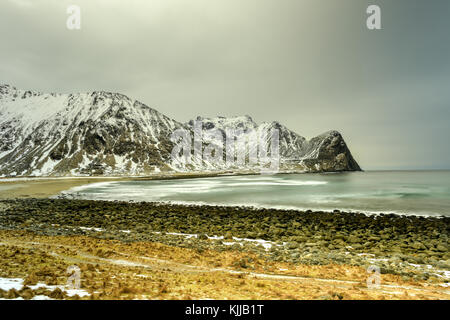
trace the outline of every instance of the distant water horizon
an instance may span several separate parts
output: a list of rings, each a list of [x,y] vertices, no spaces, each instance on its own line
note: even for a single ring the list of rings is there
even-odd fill
[[[166,180],[120,181],[102,182],[73,188],[63,193],[72,195],[77,198],[99,200],[142,201],[208,205],[249,206],[264,208],[328,211],[336,210],[369,213],[391,213],[409,215],[442,216],[450,216],[450,170],[368,170],[363,172],[329,173],[225,176]]]

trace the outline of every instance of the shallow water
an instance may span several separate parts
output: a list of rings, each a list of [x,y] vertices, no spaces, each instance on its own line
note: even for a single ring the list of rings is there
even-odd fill
[[[243,205],[274,208],[287,208],[321,210],[327,211],[335,209],[373,213],[390,213],[450,216],[450,171],[376,171],[328,174],[290,174],[243,176],[224,176],[209,178],[166,180],[104,182],[73,188],[67,192],[84,199],[151,201],[166,201],[170,202],[233,205]]]

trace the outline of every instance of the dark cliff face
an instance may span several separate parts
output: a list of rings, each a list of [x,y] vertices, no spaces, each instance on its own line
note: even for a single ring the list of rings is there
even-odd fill
[[[219,129],[224,137],[226,129],[240,129],[246,132],[253,130],[261,133],[262,131],[269,132],[274,129],[279,131],[280,171],[309,172],[329,172],[352,171],[361,171],[360,167],[354,159],[341,134],[337,131],[330,131],[308,140],[276,121],[259,124],[255,123],[250,116],[227,118],[223,117],[211,118],[196,117],[196,121],[202,121],[204,129]],[[192,120],[186,124],[192,127],[195,121]],[[266,141],[270,146],[270,140]]]
[[[311,148],[317,148],[318,150],[317,157],[313,159],[307,159],[305,162],[309,168],[314,168],[318,171],[328,172],[351,171],[361,171],[360,167],[353,157],[342,136],[338,131],[331,131],[314,138],[309,141]]]
[[[145,175],[157,172],[180,170],[172,165],[171,152],[174,146],[170,138],[173,131],[181,128],[192,132],[192,123],[182,124],[137,101],[117,93],[97,92],[65,95],[57,94],[46,94],[20,90],[9,86],[0,86],[0,176],[101,175]],[[310,140],[306,139],[277,122],[257,124],[248,116],[230,118],[221,117],[212,119],[201,118],[205,130],[215,128],[222,130],[229,128],[245,130],[278,130],[280,140],[280,170],[304,172],[353,171],[361,169],[352,156],[342,136],[336,131],[331,131]],[[198,159],[183,171],[226,170],[230,169],[222,164],[208,163]],[[231,168],[235,171],[253,169],[247,167]],[[221,144],[221,141],[212,141],[213,144]]]

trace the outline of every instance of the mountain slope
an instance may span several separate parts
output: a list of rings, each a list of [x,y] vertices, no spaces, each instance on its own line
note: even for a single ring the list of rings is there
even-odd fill
[[[217,129],[221,131],[223,136],[223,141],[225,141],[225,134],[227,129],[240,129],[244,131],[243,135],[248,135],[247,132],[254,129],[260,137],[264,132],[269,133],[274,129],[279,131],[279,143],[280,165],[281,170],[286,171],[324,172],[345,171],[360,171],[361,169],[354,159],[343,138],[339,132],[333,130],[308,140],[294,132],[278,122],[265,122],[258,125],[249,115],[239,117],[229,118],[224,117],[210,118],[197,117],[195,121],[201,121],[205,129]],[[250,145],[248,149],[242,148],[236,151],[248,155],[255,146]],[[186,124],[193,129],[194,123],[194,119]],[[270,149],[271,142],[269,137],[266,137],[266,142]],[[214,143],[220,145],[225,149],[222,141],[214,141]]]
[[[232,170],[252,169],[249,165],[242,167],[231,167],[218,163],[210,163],[197,157],[188,167],[177,167],[171,160],[171,152],[174,146],[169,137],[175,129],[184,129],[192,132],[193,122],[182,124],[139,102],[121,94],[104,92],[97,92],[77,94],[49,94],[20,90],[4,84],[0,89],[0,176],[94,175],[145,175],[162,171],[185,170]],[[360,170],[358,165],[351,155],[341,135],[335,131],[324,134],[309,141],[276,122],[257,125],[250,117],[204,119],[202,118],[204,129],[217,128],[225,132],[226,128],[254,129],[260,132],[267,129],[279,129],[280,136],[281,169],[301,171],[333,171]],[[221,141],[211,141],[212,144],[220,145]]]
[[[0,128],[1,132],[0,149],[0,174],[9,175],[59,175],[70,174],[74,175],[95,173],[102,174],[143,174],[166,169],[172,147],[169,137],[171,132],[182,125],[140,102],[132,100],[123,95],[103,92],[93,92],[88,94],[52,95],[20,90],[3,86],[0,90]]]

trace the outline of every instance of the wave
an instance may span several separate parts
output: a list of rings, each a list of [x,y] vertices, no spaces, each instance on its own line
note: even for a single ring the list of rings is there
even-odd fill
[[[297,210],[333,211],[337,210],[369,214],[392,213],[403,215],[440,216],[450,214],[450,199],[446,190],[447,184],[436,184],[433,179],[425,183],[422,177],[405,183],[402,179],[389,177],[381,179],[373,179],[373,175],[359,175],[357,179],[340,175],[328,176],[324,179],[317,176],[300,176],[242,177],[236,176],[173,180],[124,181],[99,182],[73,188],[63,193],[73,195],[78,198],[97,200],[144,201],[168,203],[231,206],[249,206],[259,208]]]
[[[80,192],[85,191],[89,189],[97,189],[109,187],[109,186],[120,183],[120,181],[111,181],[109,182],[100,182],[88,184],[80,186],[73,187],[68,190],[62,192],[63,194],[67,194]]]

